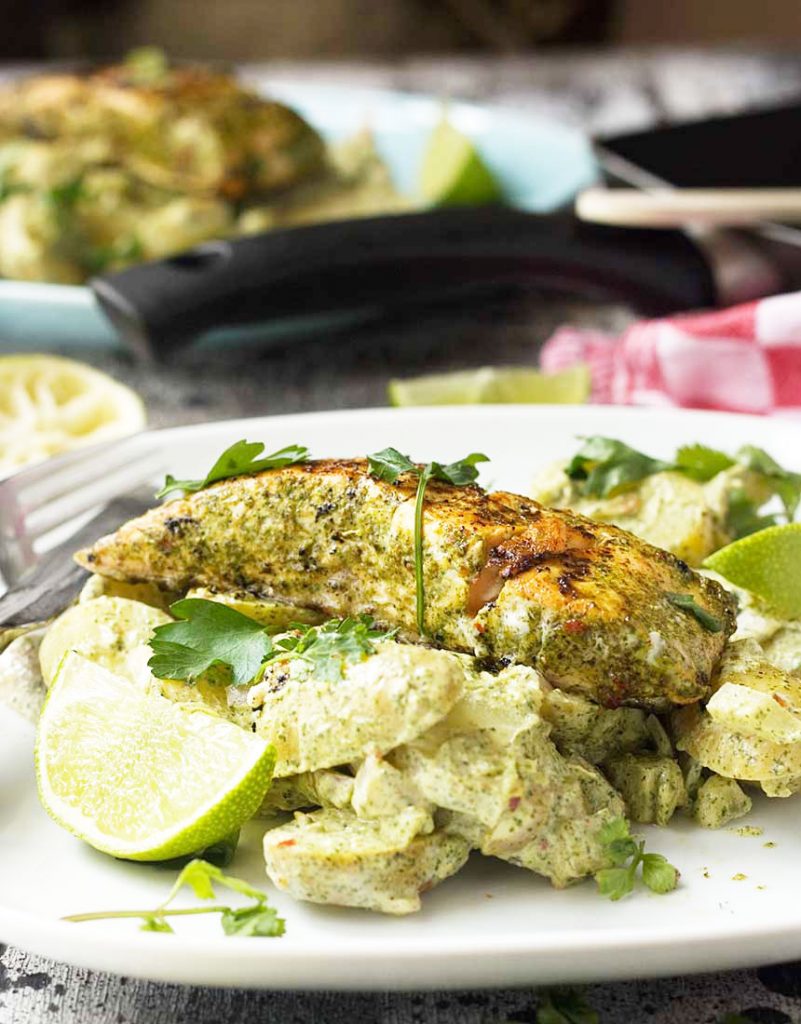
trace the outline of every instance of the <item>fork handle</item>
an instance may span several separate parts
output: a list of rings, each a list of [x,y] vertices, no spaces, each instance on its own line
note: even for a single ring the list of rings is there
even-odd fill
[[[624,230],[583,224],[568,215],[539,215],[502,207],[452,209],[344,221],[280,230],[236,240],[209,243],[170,259],[143,264],[90,281],[95,296],[125,342],[143,357],[163,358],[210,329],[333,312],[384,309],[471,287],[512,283],[529,286],[546,284],[608,294],[653,313],[715,304],[713,277],[698,248],[681,232]]]

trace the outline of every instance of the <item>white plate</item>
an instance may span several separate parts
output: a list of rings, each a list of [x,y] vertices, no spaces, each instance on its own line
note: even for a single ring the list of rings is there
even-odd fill
[[[173,982],[275,988],[387,989],[531,984],[683,973],[755,964],[801,956],[801,841],[798,800],[757,800],[747,823],[765,829],[760,837],[742,837],[733,829],[707,832],[679,817],[668,829],[644,828],[650,845],[681,867],[681,888],[666,897],[640,892],[616,905],[600,898],[591,882],[558,893],[529,872],[476,856],[463,872],[425,897],[422,913],[403,919],[297,903],[274,890],[270,895],[287,920],[287,934],[281,939],[226,938],[212,919],[196,918],[179,922],[177,936],[139,932],[134,921],[64,924],[58,916],[92,909],[154,907],[164,896],[175,873],[159,868],[117,862],[92,851],[51,823],[37,803],[31,764],[32,728],[0,711],[0,939],[63,960],[93,968]],[[394,445],[420,459],[452,460],[477,449],[492,456],[483,481],[524,492],[535,468],[575,449],[575,435],[599,433],[620,437],[654,454],[669,456],[677,444],[700,441],[730,450],[745,442],[762,445],[781,461],[801,470],[800,427],[793,422],[683,411],[649,411],[584,407],[486,407],[430,410],[342,412],[231,422],[168,430],[160,434],[176,475],[200,475],[224,446],[243,436],[276,447],[292,442],[306,443],[317,455],[350,456]],[[259,857],[260,828],[248,829],[231,870],[269,888]]]

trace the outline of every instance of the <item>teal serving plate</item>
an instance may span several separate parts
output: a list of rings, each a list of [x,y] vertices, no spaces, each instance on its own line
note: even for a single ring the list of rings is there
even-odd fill
[[[557,209],[597,178],[598,172],[588,139],[578,130],[538,114],[507,107],[449,101],[446,111],[454,126],[472,138],[500,183],[509,204],[522,210],[545,213]],[[443,101],[433,97],[384,90],[262,80],[258,89],[294,107],[331,142],[344,139],[368,125],[400,191],[410,195],[415,193],[425,145],[443,110]],[[118,336],[88,288],[4,280],[0,282],[0,351],[46,350],[52,348],[117,346]],[[366,310],[302,317],[284,318],[245,328],[227,328],[207,333],[198,344],[212,346],[257,335],[262,341],[328,329],[365,318]]]

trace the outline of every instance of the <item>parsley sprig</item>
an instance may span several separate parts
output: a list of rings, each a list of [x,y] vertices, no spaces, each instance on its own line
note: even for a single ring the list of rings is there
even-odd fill
[[[199,491],[218,481],[238,476],[254,474],[265,470],[281,468],[308,461],[309,451],[305,446],[295,444],[287,446],[263,458],[258,458],[264,450],[265,446],[262,442],[249,442],[245,439],[236,442],[222,453],[204,478],[179,480],[168,474],[162,488],[156,493],[155,498],[161,498],[177,490],[187,493]]]
[[[285,634],[273,639],[277,628],[264,625],[221,603],[200,598],[187,598],[174,603],[169,610],[180,620],[156,627],[149,642],[153,653],[148,664],[156,677],[193,681],[217,664],[231,669],[231,682],[237,686],[247,685],[259,678],[268,662],[277,659],[299,659],[309,664],[316,677],[331,682],[341,679],[346,666],[374,654],[376,641],[390,639],[396,631],[377,629],[369,616],[329,620],[317,626],[294,622]]]
[[[584,443],[566,467],[567,476],[578,484],[579,491],[587,496],[606,497],[613,496],[626,488],[650,475],[673,468],[671,464],[648,456],[636,450],[619,440],[600,436],[592,436],[584,439]]]
[[[430,480],[439,480],[460,487],[468,485],[477,479],[479,472],[476,468],[476,464],[489,461],[486,455],[479,453],[472,453],[460,460],[446,465],[433,461],[423,465],[414,463],[395,448],[389,447],[367,457],[370,472],[379,479],[393,483],[404,473],[410,473],[419,477],[416,495],[414,527],[414,555],[416,590],[416,610],[418,634],[425,636],[425,590],[423,564],[423,509],[426,489]]]
[[[293,632],[277,640],[272,657],[291,657],[305,661],[312,667],[315,678],[328,682],[335,682],[342,678],[345,666],[362,660],[375,652],[375,642],[392,638],[397,630],[383,630],[376,628],[371,618],[365,615],[357,618],[332,619],[317,626],[293,624]]]
[[[193,859],[182,869],[166,899],[154,909],[99,911],[66,916],[64,920],[75,922],[122,918],[141,919],[141,930],[172,933],[173,929],[166,918],[170,917],[215,913],[221,914],[221,925],[226,935],[277,937],[285,933],[285,922],[269,904],[267,894],[234,876],[224,874],[218,867],[200,859]],[[174,908],[169,906],[182,888],[187,885],[198,899],[209,900],[215,897],[215,885],[223,887],[252,899],[249,905],[235,908],[225,905]]]
[[[801,475],[784,469],[764,450],[751,445],[743,446],[732,456],[722,451],[698,444],[679,447],[672,463],[655,459],[616,439],[599,436],[584,437],[584,443],[566,467],[567,476],[575,482],[581,494],[594,497],[613,497],[651,475],[668,470],[680,472],[698,482],[708,482],[724,470],[739,465],[757,474],[762,478],[771,494],[777,495],[783,505],[783,519],[792,521],[801,500]],[[730,497],[728,525],[736,538],[777,523],[780,517],[776,515],[758,515],[758,507],[765,502],[755,500],[741,491],[734,491]]]
[[[645,852],[645,843],[632,836],[627,821],[619,817],[609,822],[602,828],[600,837],[606,853],[613,866],[600,870],[595,876],[599,892],[614,902],[633,891],[639,868],[641,880],[645,886],[655,893],[664,894],[676,888],[679,876],[679,871],[660,854]]]

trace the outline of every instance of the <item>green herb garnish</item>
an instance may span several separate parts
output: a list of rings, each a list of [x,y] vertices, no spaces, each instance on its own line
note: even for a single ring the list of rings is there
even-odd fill
[[[309,449],[300,445],[290,445],[262,458],[256,458],[264,451],[265,445],[260,442],[249,442],[243,439],[238,441],[223,452],[203,479],[176,480],[172,475],[167,475],[163,486],[154,496],[160,499],[173,491],[196,492],[218,481],[242,475],[248,475],[271,469],[276,469],[308,461]]]
[[[397,630],[383,630],[376,628],[372,619],[367,615],[356,618],[333,619],[316,626],[294,623],[290,627],[294,634],[283,636],[276,641],[274,649],[268,660],[275,657],[292,657],[300,659],[311,665],[315,678],[334,683],[342,678],[345,666],[362,660],[375,652],[375,642],[392,638]]]
[[[600,837],[606,853],[614,866],[596,872],[595,878],[600,893],[614,902],[633,891],[639,868],[642,883],[653,892],[663,894],[675,890],[680,872],[661,855],[644,852],[645,843],[632,836],[627,821],[620,817],[607,823],[601,830]]]
[[[677,451],[673,468],[677,469],[698,482],[707,482],[726,469],[730,468],[736,464],[735,460],[723,452],[700,444],[680,447]]]
[[[739,449],[736,457],[738,462],[747,468],[766,477],[775,492],[782,502],[788,522],[792,520],[801,500],[801,474],[788,471],[781,467],[765,450],[747,444]]]
[[[702,626],[708,631],[714,633],[720,632],[723,628],[722,623],[718,619],[696,603],[692,596],[688,594],[672,593],[667,593],[665,596],[670,603],[676,607],[688,612],[693,615]]]
[[[301,659],[311,666],[316,677],[329,681],[341,679],[345,665],[354,663],[374,653],[376,641],[392,638],[396,631],[376,629],[370,616],[330,620],[318,626],[294,623],[290,627],[290,632],[274,641],[275,627],[268,627],[221,603],[200,598],[187,598],[174,603],[169,610],[181,620],[156,627],[150,643],[153,654],[148,664],[156,677],[192,681],[217,664],[230,668],[232,685],[244,686],[258,678],[267,663],[278,658]]]
[[[9,168],[5,168],[0,171],[0,204],[11,196],[17,194],[30,192],[32,190],[29,184],[14,181],[11,177]]]
[[[598,436],[584,438],[584,443],[571,460],[566,469],[567,477],[577,482],[580,493],[588,496],[605,497],[612,496],[652,474],[673,468],[671,464],[650,457],[615,439]]]
[[[414,527],[414,559],[415,565],[417,629],[421,636],[425,636],[425,593],[423,557],[423,511],[425,492],[429,481],[433,479],[449,483],[455,486],[465,486],[475,481],[479,473],[475,464],[490,461],[486,455],[474,452],[459,461],[444,465],[435,461],[422,465],[416,464],[396,449],[390,447],[368,456],[368,464],[371,473],[381,480],[393,483],[404,473],[411,473],[419,477],[416,497]]]
[[[80,175],[68,181],[49,188],[46,193],[47,198],[60,214],[70,213],[80,199],[84,197],[85,193],[83,180]]]
[[[144,249],[138,238],[134,234],[118,239],[109,246],[92,246],[85,254],[83,262],[89,272],[93,274],[99,273],[110,266],[140,261],[144,259]]]
[[[267,902],[267,894],[234,876],[226,875],[217,867],[201,859],[194,859],[182,869],[164,902],[152,910],[119,910],[92,912],[66,916],[64,920],[75,922],[121,918],[137,918],[142,921],[141,930],[172,933],[173,929],[167,917],[219,913],[223,930],[228,935],[277,937],[285,933],[285,922]],[[169,905],[183,886],[188,886],[199,899],[209,900],[215,897],[214,884],[246,896],[253,901],[250,905],[239,908],[221,905],[169,909]]]
[[[581,991],[575,988],[559,987],[545,992],[537,1009],[536,1018],[536,1024],[598,1024],[599,1018],[597,1012],[588,1004]]]
[[[272,640],[266,627],[247,616],[221,603],[200,598],[187,598],[174,603],[170,609],[172,614],[181,620],[156,627],[149,642],[154,654],[148,664],[156,677],[193,681],[215,664],[222,664],[231,668],[233,685],[246,685],[257,675],[265,661],[273,652]]]

